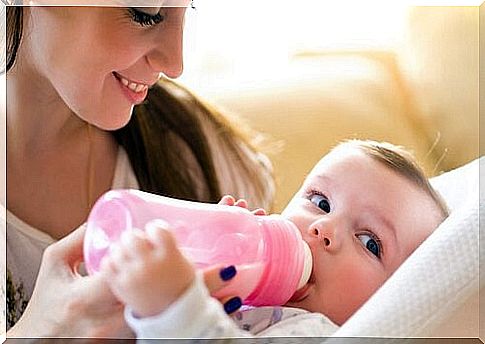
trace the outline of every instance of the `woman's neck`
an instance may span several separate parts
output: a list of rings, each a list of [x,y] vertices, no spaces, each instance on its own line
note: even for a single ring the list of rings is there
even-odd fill
[[[60,97],[48,80],[19,60],[18,62],[7,75],[7,135],[8,151],[13,150],[24,155],[34,155],[46,150],[62,147],[66,142],[74,140],[85,133],[86,123],[72,112]]]
[[[7,208],[25,222],[55,238],[61,238],[85,221],[89,210],[94,200],[111,187],[116,164],[117,144],[110,133],[88,125],[68,108],[48,81],[32,73],[28,75],[25,69],[15,67],[7,74],[7,191],[8,195]]]

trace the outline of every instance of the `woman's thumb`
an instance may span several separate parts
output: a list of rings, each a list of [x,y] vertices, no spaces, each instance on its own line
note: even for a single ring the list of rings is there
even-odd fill
[[[66,236],[50,246],[48,249],[53,257],[53,261],[57,262],[61,261],[65,263],[73,269],[83,260],[83,249],[84,237],[86,230],[86,224],[83,224],[72,232]]]

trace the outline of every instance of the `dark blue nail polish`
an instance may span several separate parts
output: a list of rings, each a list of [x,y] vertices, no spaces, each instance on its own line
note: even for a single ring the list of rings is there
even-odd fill
[[[231,314],[242,306],[242,302],[241,298],[237,297],[233,297],[225,303],[224,304],[224,309],[227,314]]]
[[[232,265],[230,266],[229,266],[220,270],[220,277],[223,281],[227,281],[231,279],[235,276],[237,272],[235,267],[236,266]]]

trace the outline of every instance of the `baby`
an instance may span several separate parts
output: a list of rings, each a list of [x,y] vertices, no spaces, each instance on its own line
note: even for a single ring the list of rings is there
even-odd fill
[[[209,271],[205,280],[184,257],[177,248],[170,232],[160,228],[149,228],[144,232],[130,232],[123,236],[121,241],[103,261],[101,270],[116,296],[127,305],[124,316],[139,338],[203,338],[256,336],[329,336],[353,314],[393,273],[410,254],[419,246],[448,215],[447,208],[438,194],[433,190],[424,174],[409,153],[394,145],[369,141],[352,140],[340,144],[320,160],[306,178],[301,188],[282,212],[283,216],[295,223],[311,250],[313,258],[313,273],[307,285],[295,293],[284,307],[243,308],[231,317],[225,314],[241,306],[238,297],[222,300],[223,306],[209,295],[231,282],[217,279]],[[233,266],[222,270],[223,280],[229,280],[235,273]]]

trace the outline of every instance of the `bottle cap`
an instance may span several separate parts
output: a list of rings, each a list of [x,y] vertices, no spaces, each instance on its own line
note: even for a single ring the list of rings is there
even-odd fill
[[[313,264],[313,260],[311,251],[308,245],[305,241],[302,241],[304,250],[304,262],[302,274],[297,287],[297,290],[303,287],[307,283],[310,278],[312,272]]]

